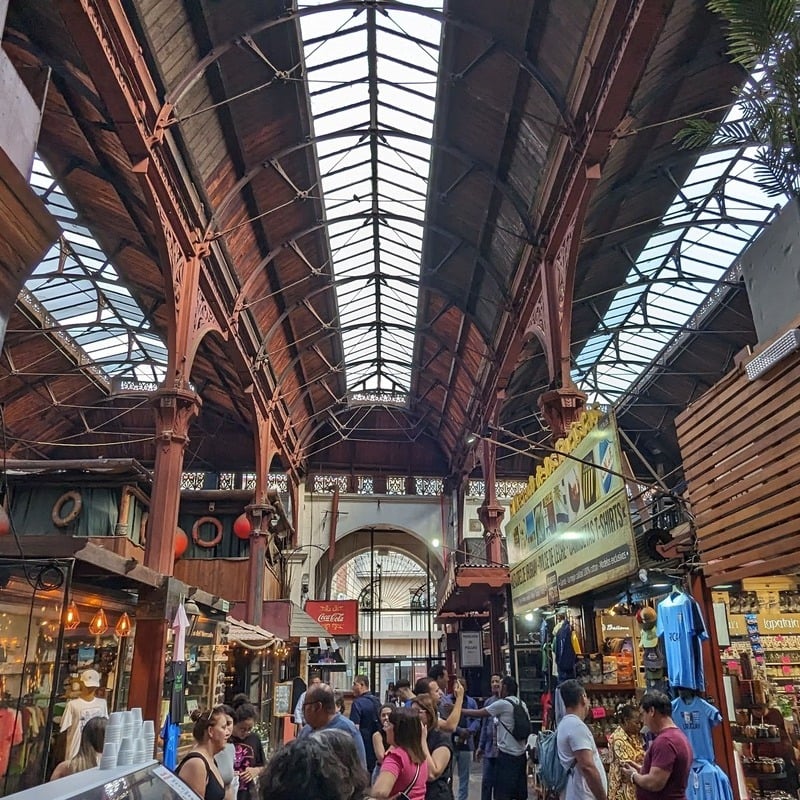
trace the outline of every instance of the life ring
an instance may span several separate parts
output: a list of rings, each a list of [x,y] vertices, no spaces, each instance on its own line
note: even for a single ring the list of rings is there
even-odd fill
[[[149,517],[149,512],[145,511],[142,515],[140,523],[139,534],[140,539],[139,544],[143,546],[146,545],[147,537],[147,525]]]
[[[199,546],[207,548],[215,547],[221,541],[223,532],[223,526],[221,522],[218,518],[210,516],[205,516],[196,520],[192,528],[192,541]],[[216,529],[216,534],[211,540],[204,540],[200,538],[199,529],[205,523],[211,523]]]
[[[82,497],[80,492],[74,490],[66,492],[57,499],[53,506],[51,513],[51,518],[54,525],[61,528],[66,527],[72,523],[80,514],[82,509]],[[62,516],[61,511],[64,505],[71,501],[73,504],[73,509],[67,514]]]

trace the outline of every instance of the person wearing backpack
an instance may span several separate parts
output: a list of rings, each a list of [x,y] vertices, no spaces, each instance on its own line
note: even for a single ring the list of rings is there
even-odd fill
[[[376,757],[373,742],[373,734],[381,728],[380,717],[380,702],[377,696],[371,693],[369,679],[366,675],[357,675],[353,682],[353,692],[355,697],[352,703],[350,711],[350,719],[357,727],[364,743],[368,773],[371,774],[376,764]]]
[[[527,739],[531,732],[529,713],[525,704],[518,696],[518,687],[516,681],[508,675],[502,678],[499,699],[479,709],[462,709],[462,714],[467,717],[492,717],[496,726],[497,738],[497,752],[495,768],[494,800],[527,800],[527,757],[526,753]]]
[[[607,777],[591,731],[584,721],[591,705],[584,688],[577,680],[571,679],[563,682],[558,688],[565,708],[565,715],[557,725],[557,744],[558,756],[563,768],[567,773],[566,784],[560,795],[561,800],[608,800],[607,789]]]

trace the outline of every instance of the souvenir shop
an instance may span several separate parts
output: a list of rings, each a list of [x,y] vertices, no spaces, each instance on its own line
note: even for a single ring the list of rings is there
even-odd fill
[[[574,677],[584,684],[591,704],[591,725],[602,755],[608,758],[608,737],[618,726],[617,711],[620,706],[635,705],[647,689],[665,690],[673,698],[674,720],[692,742],[695,754],[687,795],[689,800],[727,800],[734,795],[731,784],[715,753],[727,768],[730,761],[719,730],[723,719],[720,705],[724,700],[717,669],[708,681],[704,665],[710,660],[709,627],[713,635],[715,621],[705,619],[710,600],[700,607],[682,576],[692,571],[690,565],[672,572],[641,569],[625,464],[613,416],[590,409],[573,425],[568,438],[555,446],[569,457],[552,456],[529,482],[529,490],[514,499],[507,528],[514,627],[514,661],[522,695],[536,724],[551,727],[555,713],[554,692],[559,683]]]
[[[741,767],[744,784],[743,795],[752,799],[787,800],[798,796],[800,777],[797,754],[800,750],[800,610],[800,579],[793,576],[780,575],[762,578],[748,578],[727,586],[716,587],[712,593],[717,620],[719,650],[726,689],[727,709],[737,760]]]
[[[0,558],[0,797],[42,782],[64,754],[69,733],[69,704],[83,689],[111,709],[125,708],[130,671],[135,595],[103,586],[99,580],[88,580],[87,565],[72,559]],[[91,687],[82,687],[81,676],[92,672]],[[67,729],[61,733],[62,721]]]

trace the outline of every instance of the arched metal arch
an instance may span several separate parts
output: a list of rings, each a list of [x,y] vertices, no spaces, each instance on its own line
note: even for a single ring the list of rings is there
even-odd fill
[[[314,14],[350,9],[354,11],[354,16],[370,7],[376,8],[379,12],[396,11],[418,14],[438,21],[444,25],[451,25],[481,38],[492,48],[510,58],[539,85],[551,101],[572,139],[576,127],[564,101],[545,77],[524,52],[512,49],[488,36],[486,30],[474,24],[457,19],[451,11],[446,13],[391,0],[339,0],[324,5],[287,10],[281,17],[262,22],[222,44],[217,45],[180,78],[165,97],[165,104],[171,108],[178,104],[182,98],[202,76],[206,69],[235,47],[239,46],[244,40],[277,26]]]
[[[395,138],[412,141],[430,146],[433,150],[440,150],[468,165],[495,187],[512,204],[525,230],[530,244],[537,243],[537,237],[532,226],[526,203],[513,186],[500,178],[485,164],[458,148],[431,138],[408,132],[389,129],[349,128],[308,138],[302,142],[290,145],[262,159],[259,165],[248,170],[230,189],[217,206],[207,226],[206,237],[213,236],[212,230],[217,224],[226,208],[259,173],[272,166],[272,162],[319,143],[354,136],[368,137],[376,134],[387,139]]]

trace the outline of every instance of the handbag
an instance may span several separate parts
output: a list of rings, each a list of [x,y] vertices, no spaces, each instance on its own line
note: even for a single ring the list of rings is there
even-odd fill
[[[417,764],[415,775],[411,782],[404,791],[399,793],[395,796],[395,800],[410,800],[408,793],[414,786],[418,778],[420,771],[420,764]]]

